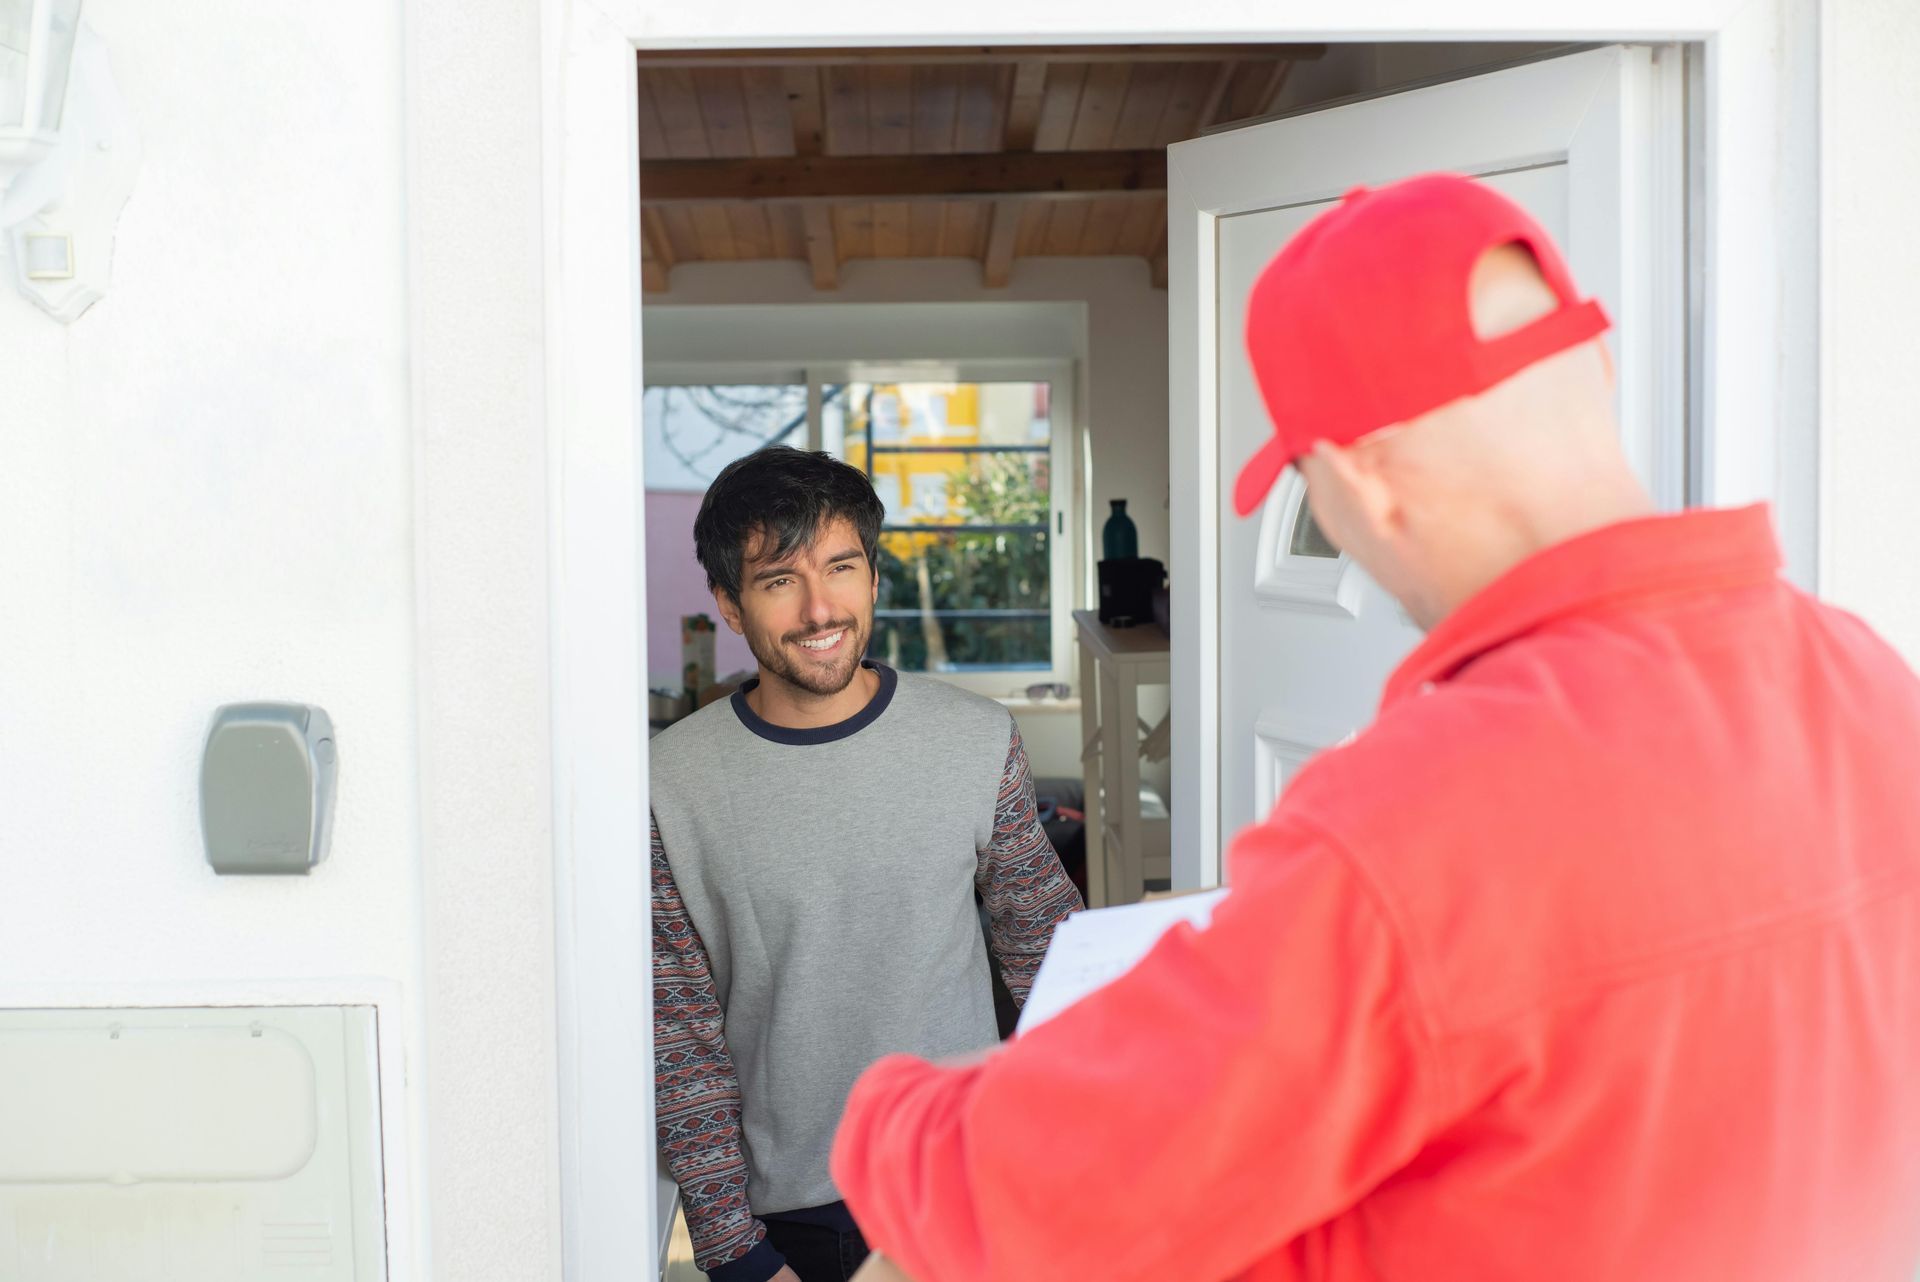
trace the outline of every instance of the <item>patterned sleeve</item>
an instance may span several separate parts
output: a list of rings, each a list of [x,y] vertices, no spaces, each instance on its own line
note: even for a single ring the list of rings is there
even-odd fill
[[[1033,779],[1018,727],[1011,727],[1008,753],[1001,780],[992,838],[986,849],[980,851],[976,882],[990,916],[989,939],[1011,997],[1023,1005],[1056,925],[1070,913],[1084,907],[1078,891],[1068,877],[1038,818]]]
[[[695,929],[673,878],[657,825],[650,832],[657,1134],[662,1160],[681,1189],[682,1204],[699,1267],[717,1278],[768,1278],[784,1261],[765,1239],[765,1228],[751,1213],[747,1197],[748,1175],[742,1146],[740,1093],[723,1032],[723,1016],[706,950]]]

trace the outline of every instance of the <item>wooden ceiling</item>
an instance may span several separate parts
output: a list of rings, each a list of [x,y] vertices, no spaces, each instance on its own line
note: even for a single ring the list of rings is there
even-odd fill
[[[842,263],[862,258],[969,258],[979,262],[988,286],[1006,286],[1018,257],[1136,255],[1150,260],[1156,285],[1165,282],[1165,147],[1209,128],[1271,112],[1294,62],[1322,55],[1325,46],[1189,45],[1179,46],[649,51],[640,53],[639,119],[645,288],[664,291],[672,268],[681,262],[791,259],[809,263],[816,288],[835,288]]]

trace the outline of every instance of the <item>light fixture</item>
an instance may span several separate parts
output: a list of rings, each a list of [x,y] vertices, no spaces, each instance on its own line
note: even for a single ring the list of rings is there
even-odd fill
[[[71,322],[106,293],[114,229],[138,170],[140,147],[114,83],[104,44],[81,20],[82,0],[0,0],[0,221],[18,290],[58,320]]]
[[[6,189],[17,174],[46,158],[57,142],[80,16],[80,0],[0,0],[0,191]]]

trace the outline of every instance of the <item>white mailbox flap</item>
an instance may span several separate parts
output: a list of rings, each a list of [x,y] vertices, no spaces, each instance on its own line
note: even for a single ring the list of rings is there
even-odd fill
[[[278,1029],[142,1027],[136,1025],[101,1029],[0,1030],[0,1183],[33,1183],[278,1180],[295,1174],[312,1158],[316,1142],[315,1074],[312,1059],[300,1043]]]
[[[270,1277],[312,1282],[385,1282],[386,1263],[376,1010],[372,1005],[0,1009],[0,1282],[259,1282]]]

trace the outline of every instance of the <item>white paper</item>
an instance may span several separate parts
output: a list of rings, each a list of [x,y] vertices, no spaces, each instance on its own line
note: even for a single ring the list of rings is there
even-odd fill
[[[1183,920],[1204,928],[1227,889],[1108,908],[1080,911],[1069,916],[1057,928],[1020,1016],[1017,1029],[1023,1033],[1053,1017],[1089,993],[1117,979],[1140,961],[1165,932]]]

